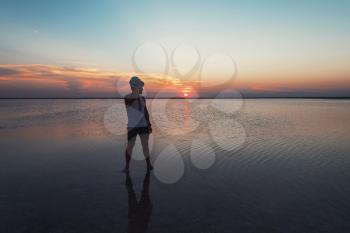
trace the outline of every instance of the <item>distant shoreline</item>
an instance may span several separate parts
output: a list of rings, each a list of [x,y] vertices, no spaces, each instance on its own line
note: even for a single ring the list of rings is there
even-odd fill
[[[181,97],[166,97],[156,98],[146,97],[146,99],[350,99],[350,97],[251,97],[233,98],[217,97],[219,98],[208,97],[190,98],[192,97],[187,98]],[[73,99],[71,100],[80,99],[88,99],[86,100],[93,99],[122,99],[124,98],[116,97],[81,97],[77,98],[71,97],[39,97],[41,98],[35,97],[13,97],[9,98],[0,98],[0,100],[17,99],[43,99],[41,100],[50,99],[68,99],[66,100]]]

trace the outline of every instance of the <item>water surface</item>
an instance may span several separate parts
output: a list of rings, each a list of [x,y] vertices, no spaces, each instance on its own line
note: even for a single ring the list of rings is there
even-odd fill
[[[146,232],[192,232],[350,232],[350,100],[271,99],[245,100],[152,100],[147,100],[154,131],[152,135],[152,159],[158,169],[147,178],[140,148],[136,147],[129,177],[121,172],[126,141],[125,132],[126,115],[123,100],[0,100],[0,143],[1,147],[0,164],[0,232]]]

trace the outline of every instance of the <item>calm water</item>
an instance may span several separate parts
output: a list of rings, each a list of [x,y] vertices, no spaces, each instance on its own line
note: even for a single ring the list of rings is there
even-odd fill
[[[350,100],[318,100],[263,99],[259,100],[148,100],[154,131],[151,138],[152,160],[156,168],[148,178],[138,141],[132,159],[130,178],[120,172],[124,161],[126,115],[123,102],[119,100],[0,100],[0,143],[1,147],[0,164],[0,232],[8,233],[25,232],[73,233],[104,232],[277,232],[350,232]]]

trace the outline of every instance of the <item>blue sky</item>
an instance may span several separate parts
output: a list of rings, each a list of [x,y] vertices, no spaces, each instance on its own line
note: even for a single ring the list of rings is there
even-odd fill
[[[178,44],[185,43],[195,46],[203,57],[218,53],[230,54],[237,61],[240,72],[240,78],[249,83],[288,83],[296,80],[300,82],[305,79],[309,83],[320,81],[327,83],[327,81],[347,82],[350,72],[348,65],[350,54],[350,1],[337,0],[333,1],[318,0],[302,1],[197,1],[118,1],[106,0],[102,1],[82,0],[70,1],[66,0],[56,1],[30,0],[26,1],[10,0],[0,0],[0,25],[1,29],[0,46],[0,64],[40,64],[94,68],[113,71],[132,72],[131,56],[136,47],[147,42],[162,43],[169,54]],[[162,64],[163,56],[155,54],[144,54],[140,61],[148,63],[150,57],[155,64]]]

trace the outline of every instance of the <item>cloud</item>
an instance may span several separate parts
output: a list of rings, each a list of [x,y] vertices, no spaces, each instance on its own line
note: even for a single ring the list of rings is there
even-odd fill
[[[120,97],[131,91],[128,83],[129,79],[135,73],[129,73],[101,71],[95,69],[91,69],[72,67],[65,67],[49,65],[43,65],[34,64],[30,65],[0,65],[0,98],[64,98],[68,98],[72,97],[76,98],[99,97]],[[145,81],[147,93],[150,95],[163,91],[169,93],[176,92],[176,82],[170,77],[163,77],[155,75],[139,75]]]
[[[6,68],[0,67],[0,77],[3,76],[8,76],[17,74],[17,71],[14,69],[10,68]]]
[[[0,64],[0,98],[108,98],[121,97],[130,91],[128,82],[130,77],[136,75],[135,73],[103,71],[94,69],[35,64],[25,65]],[[206,88],[198,89],[199,82],[182,80],[169,76],[164,76],[156,74],[150,74],[146,75],[138,75],[146,82],[145,91],[148,97],[174,97],[183,95],[184,90],[193,90],[193,94],[197,92],[200,97],[216,97],[222,90],[233,89],[240,92],[245,97],[303,97],[308,96],[327,97],[350,96],[350,84],[348,80],[344,78],[337,82],[333,81],[325,81],[330,79],[321,79],[305,82],[294,82],[279,80],[270,80],[264,83],[260,82],[246,82],[243,80],[236,82],[231,86],[227,84]]]

